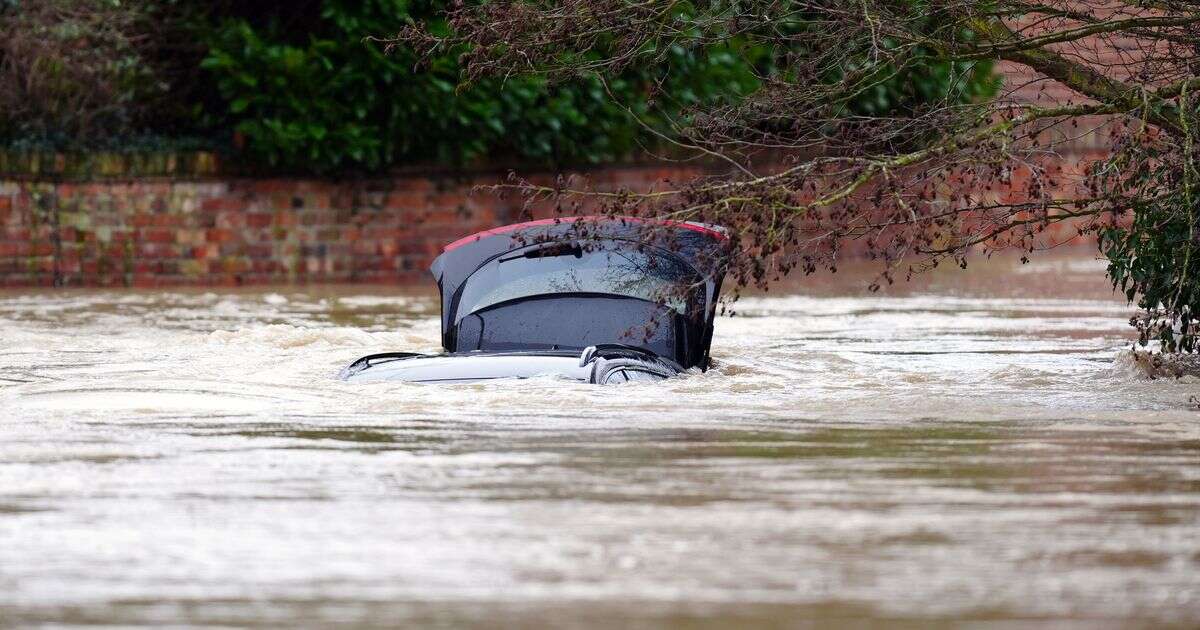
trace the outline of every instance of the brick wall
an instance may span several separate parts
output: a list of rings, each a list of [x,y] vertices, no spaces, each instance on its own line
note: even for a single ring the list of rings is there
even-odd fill
[[[82,181],[0,180],[0,287],[39,286],[230,286],[248,284],[339,282],[381,283],[428,282],[427,268],[444,244],[475,231],[525,219],[520,197],[504,198],[477,188],[500,180],[496,173],[469,177],[396,177],[376,180],[336,181],[309,179],[277,179],[144,177],[139,179]],[[588,183],[600,188],[650,189],[668,181],[680,183],[703,173],[702,169],[644,166],[600,169],[587,174]],[[1061,223],[1038,237],[1043,246],[1067,242],[1076,237],[1075,226]],[[862,243],[849,243],[842,252],[854,256]],[[1075,179],[1067,167],[1059,177],[1064,183]],[[998,202],[1006,194],[994,190]]]
[[[498,182],[500,175],[494,173],[467,177],[394,177],[380,180],[336,181],[302,179],[236,179],[149,177],[131,180],[60,181],[0,179],[0,286],[160,286],[332,282],[388,282],[423,281],[429,264],[445,243],[472,232],[521,219],[521,200],[476,191],[476,186]],[[607,168],[587,175],[592,185],[646,189],[663,180],[691,178],[699,170],[652,167]]]

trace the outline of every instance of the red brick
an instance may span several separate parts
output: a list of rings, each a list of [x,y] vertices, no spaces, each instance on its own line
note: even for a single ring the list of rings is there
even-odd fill
[[[203,200],[201,203],[201,210],[212,212],[243,212],[246,208],[246,203],[244,200],[227,197],[212,197]]]
[[[275,179],[254,180],[249,186],[250,191],[256,194],[266,194],[286,192],[290,189],[289,183],[285,180]]]
[[[279,192],[270,194],[270,207],[278,211],[293,211],[294,207],[293,203],[294,195],[283,192]]]
[[[154,216],[153,225],[160,227],[180,227],[184,222],[184,217],[178,214],[171,213],[155,214]]]
[[[172,243],[176,242],[176,235],[174,231],[165,229],[150,229],[141,231],[141,240],[152,243]]]
[[[281,272],[280,266],[275,260],[252,260],[252,271],[262,274],[269,274]]]
[[[363,240],[353,242],[352,249],[353,253],[361,256],[377,254],[380,250],[378,242]]]
[[[276,210],[273,216],[272,223],[278,227],[291,227],[296,225],[296,214],[289,210]]]
[[[223,210],[216,213],[216,227],[220,228],[235,229],[240,229],[246,227],[246,213],[241,210]]]
[[[394,190],[406,192],[429,192],[435,189],[434,182],[427,178],[417,177],[406,177],[408,178],[397,179],[394,183]]]
[[[238,273],[248,271],[250,267],[249,261],[241,258],[230,257],[225,259],[220,262],[221,269],[227,273]]]
[[[251,228],[264,228],[268,227],[272,224],[273,218],[272,214],[262,213],[248,213],[244,215],[244,225]]]
[[[0,242],[0,258],[22,257],[29,256],[32,248],[28,242],[13,242]]]
[[[158,260],[179,257],[179,250],[177,246],[170,244],[165,244],[149,242],[139,243],[135,251],[138,257],[148,260]]]
[[[192,258],[197,260],[202,259],[210,259],[219,257],[220,248],[218,244],[210,243],[191,248],[190,254]]]
[[[31,237],[30,229],[21,227],[10,227],[0,231],[0,237],[6,240],[23,241],[29,241]]]
[[[229,242],[234,240],[234,235],[232,231],[228,229],[218,228],[208,229],[206,233],[206,240],[211,243],[222,243]]]
[[[244,249],[245,255],[253,259],[266,259],[272,257],[274,254],[274,248],[269,245],[247,245]]]

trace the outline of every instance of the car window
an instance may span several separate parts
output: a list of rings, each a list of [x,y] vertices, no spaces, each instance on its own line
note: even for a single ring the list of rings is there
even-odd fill
[[[663,375],[648,371],[634,368],[624,368],[613,370],[604,377],[604,384],[618,384],[632,381],[636,382],[659,381],[665,378]]]
[[[503,256],[487,264],[469,277],[463,286],[457,313],[458,319],[489,306],[517,298],[558,293],[589,292],[619,295],[643,299],[663,304],[683,314],[699,312],[703,305],[703,283],[690,266],[673,256],[622,249],[583,251],[580,247],[567,243],[548,248]]]
[[[624,370],[613,370],[606,375],[604,382],[604,384],[614,384],[627,382],[628,380]]]
[[[654,381],[663,380],[663,376],[646,371],[633,369],[626,369],[624,372],[625,376],[628,381]]]

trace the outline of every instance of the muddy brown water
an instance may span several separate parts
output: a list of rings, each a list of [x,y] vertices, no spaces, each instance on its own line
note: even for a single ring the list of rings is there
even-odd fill
[[[1102,266],[1082,255],[1017,264],[1000,260],[966,272],[937,274],[884,295],[864,294],[862,273],[810,280],[737,302],[737,315],[719,320],[714,347],[717,369],[667,382],[600,388],[542,379],[470,385],[345,384],[334,379],[339,368],[363,353],[437,349],[436,305],[425,289],[374,287],[279,288],[247,291],[32,291],[0,293],[0,625],[76,624],[321,625],[480,627],[857,627],[879,623],[897,627],[1196,627],[1200,622],[1200,415],[1187,400],[1200,392],[1196,379],[1146,381],[1120,353],[1129,344],[1128,309],[1102,285]]]

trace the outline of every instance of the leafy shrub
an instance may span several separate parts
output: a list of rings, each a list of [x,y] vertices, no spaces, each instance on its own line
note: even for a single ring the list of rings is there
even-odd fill
[[[211,34],[209,55],[203,62],[229,107],[220,121],[242,135],[251,158],[282,168],[324,171],[352,168],[373,170],[404,162],[459,163],[485,157],[495,160],[520,159],[548,162],[602,162],[628,154],[646,134],[596,79],[553,85],[538,77],[484,81],[460,90],[458,65],[453,55],[442,55],[415,69],[416,57],[406,48],[385,54],[381,46],[365,38],[395,33],[413,19],[434,20],[442,3],[399,0],[368,0],[362,3],[330,0],[321,3],[318,19],[302,39],[275,20],[257,26],[247,16],[222,19]],[[673,95],[681,104],[747,89],[754,80],[747,68],[737,66],[732,56],[716,54],[702,58],[679,51],[671,68],[649,69],[612,82],[608,87],[637,114],[648,115],[644,94],[653,79],[665,80],[680,89]]]
[[[202,124],[206,90],[198,63],[206,50],[196,36],[207,7],[189,0],[0,0],[0,146],[21,150],[101,150],[138,151],[213,149],[214,143]]]
[[[1144,346],[1155,340],[1165,352],[1196,352],[1200,349],[1200,214],[1194,182],[1184,183],[1184,179],[1194,179],[1195,162],[1186,162],[1175,155],[1177,161],[1167,163],[1155,170],[1136,174],[1133,178],[1134,185],[1154,184],[1155,180],[1166,182],[1158,198],[1135,209],[1127,224],[1111,225],[1100,231],[1099,248],[1108,260],[1108,274],[1114,286],[1132,303],[1136,303],[1142,311],[1130,321],[1139,332],[1139,343]]]
[[[11,0],[0,5],[0,138],[45,139],[103,137],[127,132],[138,124],[144,102],[163,89],[149,65],[142,62],[142,42],[145,13],[141,4],[116,0]]]
[[[774,72],[766,52],[750,50],[738,38],[699,49],[668,48],[651,67],[631,67],[603,84],[595,77],[553,83],[537,76],[482,80],[462,87],[456,50],[418,64],[411,50],[401,47],[388,54],[369,37],[391,35],[417,20],[444,31],[439,15],[447,0],[265,0],[253,3],[215,0],[0,0],[0,144],[31,148],[105,149],[208,148],[236,143],[247,165],[301,172],[379,171],[402,164],[524,161],[558,165],[607,162],[662,143],[651,129],[670,132],[669,118],[686,118],[690,106],[747,95],[760,87],[758,76]],[[955,84],[953,69],[932,66],[926,74],[893,78],[856,105],[865,115],[894,109]]]
[[[1156,341],[1164,352],[1200,353],[1200,103],[1186,86],[1181,95],[1179,107],[1182,141],[1167,140],[1143,128],[1124,137],[1108,160],[1095,166],[1090,185],[1094,191],[1130,199],[1128,213],[1115,213],[1110,222],[1099,230],[1099,248],[1108,261],[1107,273],[1114,286],[1142,310],[1130,323],[1139,331],[1139,343],[1144,346]]]

